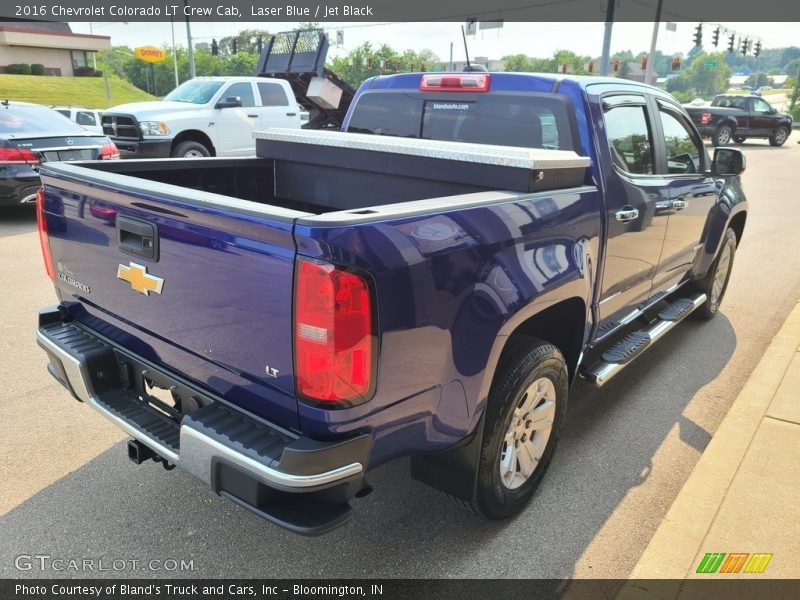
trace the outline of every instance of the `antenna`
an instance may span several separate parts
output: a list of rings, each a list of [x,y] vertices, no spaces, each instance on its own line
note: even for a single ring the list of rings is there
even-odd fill
[[[466,64],[469,69],[471,66],[469,56],[467,43],[465,31],[463,24],[461,27],[463,41],[465,50],[466,60]]]

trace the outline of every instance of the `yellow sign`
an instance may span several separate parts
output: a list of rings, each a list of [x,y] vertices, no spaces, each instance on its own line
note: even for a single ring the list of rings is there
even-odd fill
[[[156,63],[164,61],[166,58],[166,54],[164,50],[154,46],[145,46],[141,47],[134,48],[134,56],[148,63]]]

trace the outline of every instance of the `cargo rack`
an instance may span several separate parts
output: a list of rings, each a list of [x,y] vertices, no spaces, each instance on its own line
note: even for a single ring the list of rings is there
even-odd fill
[[[282,32],[274,35],[263,49],[259,59],[256,76],[283,79],[290,84],[298,104],[309,113],[309,120],[302,128],[313,129],[340,128],[356,92],[354,88],[324,66],[330,44],[323,30],[317,29]]]

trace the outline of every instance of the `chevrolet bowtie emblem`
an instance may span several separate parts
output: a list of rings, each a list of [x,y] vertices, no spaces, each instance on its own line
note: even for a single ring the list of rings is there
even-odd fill
[[[129,266],[120,264],[118,268],[117,277],[122,280],[128,282],[134,290],[145,295],[149,295],[151,291],[161,294],[164,282],[164,279],[147,273],[147,267],[131,262]]]

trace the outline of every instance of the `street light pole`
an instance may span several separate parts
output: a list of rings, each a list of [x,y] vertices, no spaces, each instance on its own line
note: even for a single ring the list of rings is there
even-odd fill
[[[603,76],[607,75],[608,71],[611,37],[614,18],[614,12],[616,0],[605,0],[608,2],[606,14],[603,47],[599,74]]]
[[[662,8],[663,4],[663,0],[658,0],[655,19],[648,58],[645,71],[644,83],[648,84],[652,76],[653,68],[656,58],[655,54],[656,52],[657,40],[660,23]]]
[[[193,53],[193,47],[191,35],[190,20],[189,21],[188,11],[186,11],[186,29],[187,33],[188,53],[188,57],[190,73],[190,78],[196,77],[194,60]],[[188,7],[188,0],[184,0],[184,7]]]
[[[177,52],[175,40],[174,20],[171,16],[170,20],[171,24],[172,46],[173,63],[174,71],[175,86],[178,87],[179,85],[178,69],[177,64]]]

